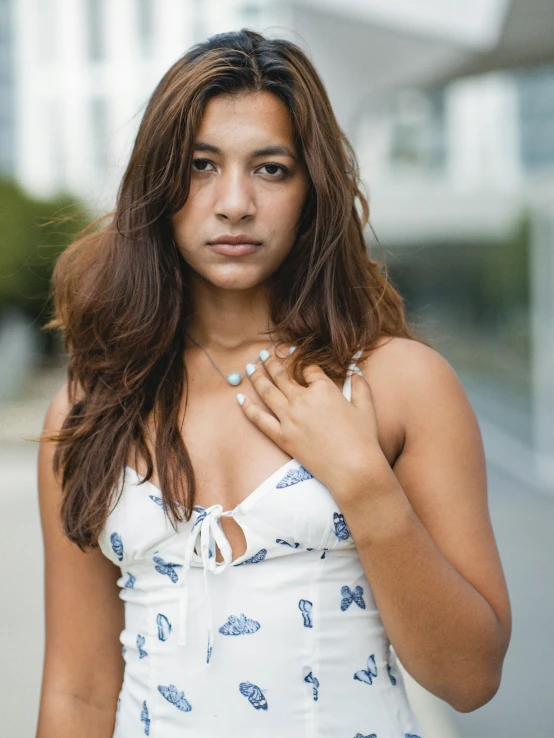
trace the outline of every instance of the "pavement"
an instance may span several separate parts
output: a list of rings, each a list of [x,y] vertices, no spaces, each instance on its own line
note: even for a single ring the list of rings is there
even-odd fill
[[[524,475],[515,475],[498,464],[498,447],[502,439],[489,419],[483,419],[485,450],[490,447],[494,462],[488,465],[491,516],[507,579],[513,608],[513,636],[506,660],[502,684],[498,693],[488,705],[472,713],[461,715],[407,677],[407,688],[414,708],[423,726],[426,738],[554,738],[554,701],[551,696],[554,679],[554,640],[551,633],[554,620],[554,588],[551,583],[554,566],[554,546],[550,545],[554,528],[554,497],[538,493],[534,487],[525,485]],[[0,406],[0,572],[3,592],[0,625],[4,634],[0,667],[0,708],[3,735],[23,738],[35,736],[41,682],[44,642],[43,605],[43,551],[37,499],[36,464],[38,444],[23,441],[21,437],[39,434],[49,400],[63,381],[63,374],[57,370],[38,376],[23,401]]]

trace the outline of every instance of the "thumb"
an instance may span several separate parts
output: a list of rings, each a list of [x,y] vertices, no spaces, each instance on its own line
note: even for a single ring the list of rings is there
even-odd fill
[[[370,385],[363,375],[361,370],[354,370],[351,376],[351,403],[358,407],[364,407],[368,405],[373,406],[373,397]]]

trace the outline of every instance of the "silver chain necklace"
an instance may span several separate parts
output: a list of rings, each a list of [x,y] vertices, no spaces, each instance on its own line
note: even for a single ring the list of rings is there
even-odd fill
[[[186,333],[193,342],[204,351],[210,361],[221,375],[226,379],[229,384],[235,386],[239,385],[243,377],[244,373],[232,372],[228,375],[224,374],[211,357],[205,348],[189,334]],[[266,348],[267,351],[272,345],[271,342]],[[252,363],[256,363],[260,359],[259,355],[258,358]]]

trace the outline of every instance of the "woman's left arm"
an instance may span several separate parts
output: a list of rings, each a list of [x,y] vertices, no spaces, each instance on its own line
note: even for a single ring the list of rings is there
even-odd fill
[[[403,665],[420,684],[461,712],[473,711],[490,700],[499,687],[504,656],[510,639],[511,621],[509,598],[488,511],[486,471],[483,445],[476,417],[457,374],[439,353],[414,341],[399,340],[394,365],[398,405],[402,408],[404,447],[392,469],[376,445],[360,468],[341,489],[331,490],[343,512],[388,635]],[[353,375],[352,382],[364,382],[363,378]]]

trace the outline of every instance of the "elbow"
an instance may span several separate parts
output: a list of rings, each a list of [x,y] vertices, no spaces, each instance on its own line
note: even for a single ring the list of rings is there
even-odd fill
[[[463,693],[459,693],[451,699],[447,700],[452,707],[457,711],[461,713],[470,713],[482,707],[492,700],[499,688],[500,684],[500,678],[496,679],[492,679],[482,684],[475,684]]]
[[[471,668],[462,670],[466,673],[466,678],[454,688],[446,701],[457,711],[461,713],[467,713],[475,711],[490,702],[500,689],[504,658],[509,644],[510,634],[501,629],[493,646],[471,659]]]
[[[472,712],[482,707],[492,700],[498,691],[501,683],[502,667],[502,662],[495,664],[488,663],[488,668],[483,667],[481,670],[477,670],[470,674],[463,685],[458,684],[445,699],[455,710],[461,713],[467,713]]]
[[[413,675],[416,680],[426,689],[440,699],[446,702],[456,711],[462,713],[470,713],[484,706],[493,699],[500,688],[502,667],[492,666],[488,668],[474,669],[464,675],[463,669],[457,669],[455,673],[451,673],[449,678],[443,678],[439,682],[429,683]]]

